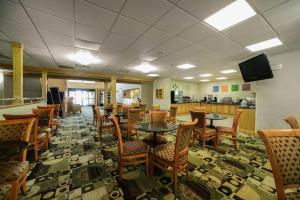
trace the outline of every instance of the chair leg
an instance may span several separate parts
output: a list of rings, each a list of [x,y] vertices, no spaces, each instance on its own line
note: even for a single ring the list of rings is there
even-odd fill
[[[178,182],[177,171],[174,171],[173,174],[173,179],[174,193],[178,193],[177,192],[178,184],[177,186]]]
[[[153,176],[154,168],[153,162],[150,157],[149,162],[150,167],[149,165],[150,168],[149,170],[150,172],[150,176]]]
[[[120,160],[118,166],[119,175],[119,179],[122,179],[122,174],[123,172],[122,167],[123,169],[122,163]]]
[[[237,140],[235,136],[233,136],[233,144],[235,149],[237,149]]]
[[[189,180],[189,167],[187,166],[185,170],[186,170],[186,179]]]
[[[19,185],[18,180],[15,181],[11,183],[12,187],[12,190],[10,194],[10,199],[13,200],[17,200],[18,199],[18,195]]]
[[[203,136],[202,139],[203,149],[205,149],[205,138]]]
[[[26,174],[22,176],[24,177],[21,179],[21,184],[22,192],[25,193],[26,193],[28,189],[27,190],[26,179]]]
[[[149,157],[150,156],[146,155],[146,173],[148,177],[149,175]]]

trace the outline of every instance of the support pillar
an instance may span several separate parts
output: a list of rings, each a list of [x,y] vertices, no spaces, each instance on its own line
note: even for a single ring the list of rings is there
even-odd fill
[[[113,113],[117,112],[116,111],[117,104],[116,97],[116,77],[112,77],[111,80],[111,101],[113,108]]]
[[[104,82],[104,107],[108,107],[106,106],[110,103],[108,101],[108,97],[109,91],[108,82]]]
[[[47,72],[42,72],[42,96],[43,100],[46,100],[47,98],[48,85],[47,84]]]
[[[12,44],[13,66],[13,97],[14,99],[13,104],[22,104],[23,102],[23,44],[14,42]]]

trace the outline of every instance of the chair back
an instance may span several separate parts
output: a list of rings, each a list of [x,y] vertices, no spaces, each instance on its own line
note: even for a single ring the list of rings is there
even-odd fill
[[[6,120],[0,120],[0,141],[14,141],[19,140],[29,142],[30,135],[32,127],[35,121],[35,119],[33,118],[28,118],[30,119],[26,119]]]
[[[286,199],[284,190],[288,188],[300,188],[300,129],[294,129],[292,130],[268,130],[258,131],[258,135],[262,138],[265,145],[272,168],[273,174],[275,180],[277,195],[277,199]]]
[[[37,106],[38,109],[42,109],[53,108],[53,112],[55,112],[53,114],[55,118],[58,118],[59,116],[59,112],[61,105],[62,104],[47,104],[47,106]]]
[[[53,118],[54,109],[52,108],[45,108],[39,109],[39,108],[37,109],[32,109],[33,114],[35,114],[39,115],[39,126],[51,128],[52,124]]]
[[[116,111],[117,112],[122,112],[122,104],[117,104]]]
[[[176,106],[171,106],[170,109],[170,117],[175,118],[176,118],[177,108]]]
[[[131,106],[131,108],[139,108],[139,103],[132,103]]]
[[[114,124],[115,130],[116,135],[117,133],[118,142],[118,146],[119,156],[121,156],[122,155],[124,151],[123,147],[123,143],[121,131],[119,126],[118,121],[115,116],[112,115],[110,118],[113,124]]]
[[[177,132],[175,147],[175,153],[174,158],[175,162],[175,166],[180,165],[184,165],[188,163],[188,154],[191,136],[192,136],[192,133],[196,125],[198,120],[196,118],[193,122],[189,122],[180,124],[180,125]]]
[[[240,118],[241,115],[243,111],[239,109],[238,109],[235,114],[234,117],[232,126],[233,132],[237,132],[238,125]]]
[[[126,105],[122,105],[122,111],[124,115],[123,117],[124,119],[128,119],[128,111],[130,108],[130,106]]]
[[[27,119],[35,119],[34,123],[31,129],[30,137],[30,141],[38,140],[38,127],[39,115],[35,114],[23,114],[17,115],[7,114],[3,114],[3,116],[6,120],[10,120]]]
[[[167,123],[167,112],[163,111],[151,111],[150,114],[150,123]]]
[[[300,128],[297,120],[296,117],[292,116],[288,116],[288,117],[284,119],[290,126],[292,129],[299,129]]]
[[[152,105],[152,111],[159,111],[160,109],[160,105]]]
[[[141,112],[145,113],[146,111],[146,104],[139,104],[139,108]]]
[[[198,120],[196,126],[197,129],[202,129],[204,130],[206,125],[206,121],[205,116],[206,116],[206,112],[200,111],[190,111],[191,116],[192,120],[193,121],[197,119]]]
[[[128,112],[128,124],[130,125],[134,125],[139,123],[140,121],[140,110],[138,109],[129,109]]]
[[[193,106],[193,111],[207,112],[206,111],[206,107],[196,106],[194,108]]]

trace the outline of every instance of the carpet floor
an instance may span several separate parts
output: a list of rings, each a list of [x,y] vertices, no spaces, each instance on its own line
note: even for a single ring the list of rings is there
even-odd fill
[[[118,181],[117,162],[118,158],[117,149],[117,144],[109,134],[103,137],[102,142],[97,142],[97,131],[92,125],[92,108],[85,108],[82,114],[71,115],[60,120],[61,126],[53,139],[48,151],[42,153],[38,162],[31,164],[27,179],[27,183],[29,190],[26,194],[21,195],[21,199],[29,199],[33,200],[44,199],[81,199],[86,200],[105,199],[163,199],[167,200],[176,199],[245,199],[255,200],[260,199],[267,200],[276,198],[274,181],[270,166],[263,143],[259,138],[238,135],[239,147],[236,151],[225,141],[218,148],[210,147],[205,149],[197,142],[190,148],[189,157],[189,167],[190,175],[188,181],[184,175],[179,177],[179,191],[176,195],[172,191],[172,179],[170,174],[159,171],[152,177],[146,177],[144,166],[127,167],[122,180]],[[169,142],[175,142],[176,131],[165,134]],[[147,133],[140,133],[142,138]]]

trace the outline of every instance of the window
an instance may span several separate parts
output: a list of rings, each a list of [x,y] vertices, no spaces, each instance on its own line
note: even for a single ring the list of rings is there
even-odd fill
[[[71,88],[69,89],[68,90],[68,96],[72,98],[73,98],[73,103],[82,105],[83,106],[90,105],[94,105],[95,103],[96,94],[95,96],[95,90],[91,89],[83,89]]]

